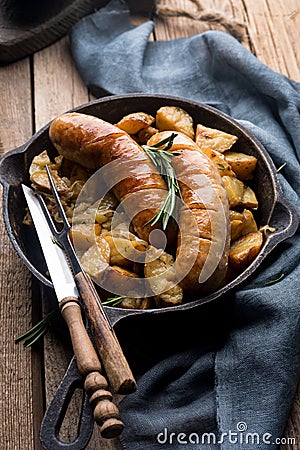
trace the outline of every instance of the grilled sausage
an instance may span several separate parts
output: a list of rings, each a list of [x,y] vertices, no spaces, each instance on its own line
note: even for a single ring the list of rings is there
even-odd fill
[[[93,116],[77,113],[68,113],[60,116],[53,121],[50,127],[49,133],[51,141],[61,155],[90,169],[98,169],[116,160],[117,164],[111,164],[105,180],[106,184],[111,187],[114,194],[119,201],[124,203],[124,207],[128,215],[132,220],[133,225],[137,234],[140,238],[149,242],[149,233],[156,228],[160,228],[159,222],[154,226],[147,224],[159,211],[167,195],[167,189],[166,184],[157,170],[143,150],[126,132],[111,124]],[[167,231],[167,238],[169,242],[175,241],[177,233],[171,225]]]
[[[194,293],[215,291],[224,281],[227,269],[230,238],[229,208],[227,195],[220,176],[215,166],[199,148],[195,142],[181,132],[177,134],[170,152],[177,151],[178,155],[172,157],[172,164],[178,180],[184,204],[181,208],[179,219],[179,228],[176,258],[176,272],[179,279],[186,273],[180,284],[184,290]],[[169,136],[171,132],[167,131],[156,134],[149,139],[148,145],[156,144]]]

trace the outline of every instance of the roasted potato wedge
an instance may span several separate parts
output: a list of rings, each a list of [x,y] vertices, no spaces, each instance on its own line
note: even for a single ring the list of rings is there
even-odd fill
[[[153,124],[155,119],[150,115],[146,113],[142,112],[135,112],[137,113],[132,113],[125,116],[116,124],[117,127],[127,132],[128,134],[133,135],[150,126]]]
[[[120,237],[115,237],[107,235],[103,238],[108,242],[110,249],[110,265],[116,265],[122,267],[132,267],[132,258],[135,251],[136,250],[143,252],[147,249],[147,245],[139,241],[135,241],[127,239]]]
[[[230,210],[230,215],[231,235],[231,241],[235,240],[241,236],[245,226],[246,221],[244,216],[243,213],[238,212],[233,210]]]
[[[258,254],[261,248],[263,241],[263,236],[261,232],[257,231],[258,232],[249,233],[241,237],[232,243],[229,254],[229,265],[234,271],[240,272],[244,270],[248,266],[249,266]]]
[[[249,180],[253,179],[254,173],[256,166],[257,162],[257,158],[253,156],[238,152],[226,151],[224,154],[225,159],[235,173],[238,179],[243,180]]]
[[[151,299],[149,298],[133,298],[125,297],[122,301],[119,306],[120,306],[127,309],[147,309],[151,308],[152,304]]]
[[[159,132],[160,131],[156,128],[151,126],[148,127],[143,129],[139,132],[137,137],[140,144],[146,144],[151,137],[155,134]]]
[[[35,157],[33,159],[29,169],[30,180],[34,185],[40,189],[45,190],[51,192],[50,186],[47,173],[45,167],[47,165],[50,167],[52,176],[54,180],[57,189],[59,193],[64,193],[68,191],[70,184],[66,178],[61,178],[58,173],[58,172],[62,158],[58,157],[56,163],[52,163],[48,155],[46,150],[41,153]]]
[[[172,106],[164,106],[159,109],[156,114],[156,126],[159,131],[176,131],[184,133],[192,139],[194,139],[195,134],[193,126],[193,120],[189,114],[181,108]]]
[[[42,171],[45,167],[46,165],[50,165],[51,163],[50,159],[46,150],[43,151],[43,152],[34,157],[32,161],[30,166],[29,171],[30,176],[34,174],[33,173]]]
[[[248,208],[257,209],[258,207],[258,201],[256,196],[253,190],[248,186],[246,186],[243,193],[241,204],[244,208]]]
[[[30,180],[34,185],[40,189],[45,190],[51,192],[50,184],[46,170],[42,170],[40,171],[36,171],[30,176]],[[69,191],[69,186],[66,182],[65,180],[60,177],[59,176],[57,172],[52,170],[51,173],[53,179],[58,192],[61,194]]]
[[[242,235],[258,231],[258,228],[255,220],[253,215],[251,211],[247,209],[246,208],[243,212],[243,214],[245,218],[245,226],[242,232]]]
[[[225,188],[227,192],[230,208],[233,208],[237,206],[241,205],[244,193],[244,183],[236,178],[234,177],[227,176],[223,176],[222,178],[224,185]]]
[[[83,223],[79,224],[75,224],[71,226],[70,233],[70,237],[73,244],[76,250],[80,252],[85,251],[90,247],[95,244],[95,238],[100,235],[101,229],[100,224],[86,224]]]
[[[203,148],[202,150],[215,165],[217,168],[221,176],[228,176],[235,177],[236,175],[231,166],[225,158],[223,154],[214,150],[207,148]]]
[[[127,293],[126,297],[131,298],[135,298],[137,287],[137,279],[139,278],[137,274],[129,270],[118,266],[114,265],[108,267],[105,273],[105,281],[109,286],[112,292],[117,292],[120,288],[122,286],[123,291]],[[138,284],[139,292],[141,289],[141,284]],[[144,291],[142,294],[140,298],[144,298]],[[143,280],[139,280],[142,282],[143,284]]]
[[[158,307],[163,307],[171,306],[182,303],[183,299],[183,291],[180,285],[174,283],[174,279],[172,276],[172,272],[168,274],[168,277],[159,277],[159,279],[153,278],[165,273],[174,263],[174,258],[169,254],[163,251],[160,256],[156,259],[145,263],[144,270],[145,277],[148,278],[148,284],[151,290],[154,294],[159,293],[156,295],[154,295],[155,302]]]
[[[110,257],[110,249],[109,245],[102,235],[96,236],[96,244],[92,245],[86,252],[84,252],[80,260],[83,268],[96,282],[100,282],[103,276],[109,265]]]
[[[206,127],[198,123],[196,130],[196,137],[195,139],[198,146],[204,151],[204,149],[209,149],[217,151],[222,153],[231,148],[233,144],[237,141],[237,137],[219,130]]]
[[[244,211],[240,212],[233,210],[230,211],[231,236],[231,241],[235,241],[237,239],[241,236],[250,233],[258,231],[258,228],[256,222],[252,213],[250,210],[244,209]]]

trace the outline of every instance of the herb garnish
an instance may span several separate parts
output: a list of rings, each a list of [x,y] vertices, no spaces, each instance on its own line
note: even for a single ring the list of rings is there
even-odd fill
[[[159,172],[164,178],[167,184],[168,192],[167,196],[159,212],[149,221],[145,225],[149,224],[154,225],[160,220],[162,221],[162,228],[165,230],[175,207],[176,196],[178,195],[183,202],[182,197],[176,174],[171,164],[172,157],[181,154],[177,151],[169,152],[173,144],[174,139],[177,135],[176,133],[172,133],[169,137],[152,146],[143,145],[142,147],[153,163],[159,171]]]
[[[110,306],[114,306],[114,307],[119,305],[120,304],[121,304],[124,299],[124,297],[122,296],[116,296],[118,297],[113,297],[107,298],[107,300],[102,302],[103,305]]]
[[[271,280],[267,282],[264,284],[265,286],[272,285],[282,280],[285,276],[285,275],[283,272],[279,277],[273,280]]]
[[[20,343],[18,342],[24,341],[23,345],[25,346],[23,347],[29,347],[31,346],[40,338],[47,332],[49,325],[50,319],[55,312],[55,310],[53,310],[48,313],[43,319],[24,333],[15,339],[15,344]]]
[[[278,174],[287,164],[287,162],[286,162],[282,164],[276,171]]]
[[[217,163],[217,166],[219,170],[225,170],[226,169],[224,165],[221,163]]]

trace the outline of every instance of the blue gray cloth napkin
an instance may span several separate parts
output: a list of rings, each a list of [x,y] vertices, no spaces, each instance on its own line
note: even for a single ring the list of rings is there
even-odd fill
[[[138,362],[145,372],[139,380],[137,392],[124,399],[120,405],[121,415],[126,427],[121,439],[125,449],[206,449],[237,450],[277,448],[286,423],[297,385],[300,369],[300,233],[276,248],[251,280],[235,293],[213,304],[170,318],[127,318],[120,327],[131,331],[123,344],[132,353],[132,364]],[[127,5],[119,0],[113,0],[108,6],[83,19],[73,27],[70,36],[73,56],[82,77],[89,88],[96,95],[138,92],[171,94],[210,104],[229,114],[257,136],[267,149],[277,167],[286,164],[279,174],[285,197],[300,211],[300,114],[300,85],[265,66],[231,36],[215,30],[191,37],[165,42],[147,42],[154,26],[151,21],[137,27],[131,26]],[[277,283],[265,284],[279,278]]]

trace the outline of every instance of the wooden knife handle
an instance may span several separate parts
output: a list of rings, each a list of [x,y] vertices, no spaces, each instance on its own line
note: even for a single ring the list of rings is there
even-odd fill
[[[108,384],[101,372],[101,364],[83,323],[80,304],[76,297],[67,297],[60,302],[60,310],[68,326],[79,373],[85,378],[84,387],[89,397],[89,400],[94,413],[94,419],[99,426],[102,437],[109,439],[116,437],[123,431],[123,424],[119,418],[119,412],[117,407],[112,401],[112,395],[108,390]]]
[[[84,304],[85,310],[91,326],[91,331],[97,348],[103,365],[113,391],[119,394],[128,394],[136,391],[136,383],[130,368],[119,343],[114,331],[110,326],[105,316],[99,307],[100,299],[90,278],[87,274],[80,272],[74,278],[79,292]]]

